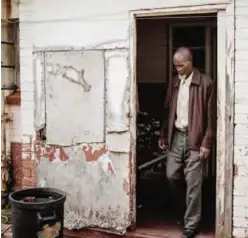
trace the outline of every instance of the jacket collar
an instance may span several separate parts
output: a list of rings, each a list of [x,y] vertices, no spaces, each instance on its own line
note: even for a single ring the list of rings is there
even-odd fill
[[[194,70],[191,83],[196,85],[199,86],[201,82],[201,73],[196,68],[192,69]],[[179,76],[178,78],[178,74],[173,80],[174,80],[174,87],[179,87],[180,81]]]

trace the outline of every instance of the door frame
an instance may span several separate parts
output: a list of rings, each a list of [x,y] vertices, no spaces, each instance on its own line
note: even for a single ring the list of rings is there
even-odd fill
[[[130,162],[130,166],[131,170],[130,175],[130,201],[131,217],[132,223],[131,228],[135,229],[136,219],[136,114],[137,116],[136,107],[136,47],[137,43],[136,34],[136,19],[143,17],[153,17],[184,14],[217,13],[217,74],[218,78],[217,93],[217,138],[216,185],[216,228],[215,233],[218,238],[232,238],[233,196],[233,155],[234,143],[233,139],[234,123],[234,87],[235,57],[235,28],[234,3],[229,4],[208,5],[185,7],[181,7],[158,9],[140,10],[130,11],[130,33],[129,37],[130,45],[130,75],[131,79],[130,92],[130,131],[131,135]]]

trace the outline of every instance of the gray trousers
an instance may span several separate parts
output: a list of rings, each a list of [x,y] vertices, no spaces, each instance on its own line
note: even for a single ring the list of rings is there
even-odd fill
[[[173,140],[172,144],[171,149],[168,154],[167,161],[167,166],[166,171],[167,177],[173,190],[176,191],[177,196],[181,196],[179,200],[183,198],[185,204],[185,199],[182,194],[178,182],[182,179],[181,176],[183,173],[186,184],[186,209],[184,215],[184,230],[193,230],[197,229],[201,216],[201,203],[203,172],[203,160],[199,158],[199,151],[195,151],[189,150],[187,145],[188,137],[186,132],[182,132],[175,130],[173,136]]]

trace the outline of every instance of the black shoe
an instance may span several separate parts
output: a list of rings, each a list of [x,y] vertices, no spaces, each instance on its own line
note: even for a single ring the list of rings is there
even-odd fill
[[[197,234],[197,233],[198,232],[194,231],[185,230],[183,233],[182,238],[195,238]]]

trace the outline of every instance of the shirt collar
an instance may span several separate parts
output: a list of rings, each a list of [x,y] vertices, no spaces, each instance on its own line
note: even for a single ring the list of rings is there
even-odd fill
[[[192,79],[194,71],[192,71],[192,72],[187,78],[184,76],[178,75],[179,80],[180,79],[181,83],[181,85],[184,81],[186,85],[189,86],[190,86]]]
[[[199,86],[201,83],[201,73],[195,68],[194,67],[194,72],[193,72],[191,84],[193,84],[197,86]],[[173,85],[174,87],[178,87],[180,82],[180,80],[177,74],[176,77],[173,78]]]

